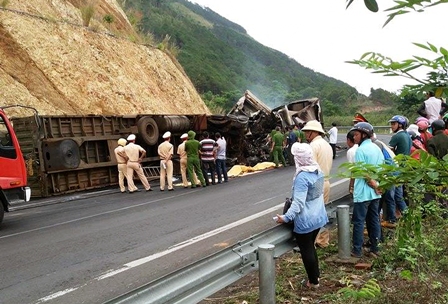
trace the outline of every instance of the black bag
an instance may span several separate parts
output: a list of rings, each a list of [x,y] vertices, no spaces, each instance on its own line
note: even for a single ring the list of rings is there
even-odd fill
[[[283,209],[283,214],[286,214],[289,209],[291,206],[292,202],[292,198],[286,198]]]

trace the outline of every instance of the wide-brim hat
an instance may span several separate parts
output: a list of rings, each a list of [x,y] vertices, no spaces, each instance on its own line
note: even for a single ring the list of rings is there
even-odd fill
[[[310,120],[312,121],[308,121],[302,129],[302,131],[315,131],[324,134],[325,132],[322,127],[322,126],[320,122],[316,120]]]
[[[188,138],[188,134],[186,133],[182,134],[180,137],[181,139],[185,139]]]

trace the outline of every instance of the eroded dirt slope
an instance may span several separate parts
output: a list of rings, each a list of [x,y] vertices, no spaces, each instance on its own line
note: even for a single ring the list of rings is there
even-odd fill
[[[47,1],[43,0],[11,0],[5,8],[0,8],[0,106],[15,104],[21,104],[37,108],[40,114],[49,115],[121,115],[142,113],[151,114],[211,114],[177,61],[154,47],[141,45],[130,41],[136,34],[119,5],[113,0],[98,0],[94,2],[95,14],[88,27],[82,26],[82,19],[80,10],[86,2],[79,0],[64,1],[60,0]],[[15,116],[30,115],[30,111],[18,110],[8,110],[8,114]],[[112,15],[114,20],[110,25],[102,22],[104,14]]]

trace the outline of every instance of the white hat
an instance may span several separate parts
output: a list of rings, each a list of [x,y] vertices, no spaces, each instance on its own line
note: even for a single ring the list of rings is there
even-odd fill
[[[171,137],[171,133],[172,132],[168,131],[164,133],[162,137],[162,138],[166,139]]]
[[[130,134],[127,138],[127,141],[135,141],[136,137],[134,134]]]
[[[127,142],[126,139],[122,138],[120,138],[117,143],[119,144],[117,145],[124,146],[125,146]]]
[[[302,131],[315,131],[324,134],[325,132],[322,127],[321,123],[316,120],[312,120],[308,122],[307,122],[305,126],[302,129]]]
[[[180,138],[183,139],[188,138],[188,134],[187,133],[183,133],[185,134],[182,134]]]

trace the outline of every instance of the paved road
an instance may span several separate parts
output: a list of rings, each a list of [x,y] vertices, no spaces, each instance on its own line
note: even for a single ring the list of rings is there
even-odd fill
[[[273,226],[272,216],[281,209],[285,197],[289,196],[294,167],[286,167],[232,179],[227,183],[194,190],[179,188],[172,192],[142,192],[134,194],[121,194],[117,189],[101,191],[94,194],[80,194],[30,202],[26,208],[6,214],[0,233],[0,265],[2,272],[0,279],[1,303],[101,303],[151,281],[161,276],[216,252]],[[347,193],[347,181],[333,176],[331,199],[336,199]],[[338,152],[333,171],[345,160],[345,150]]]

